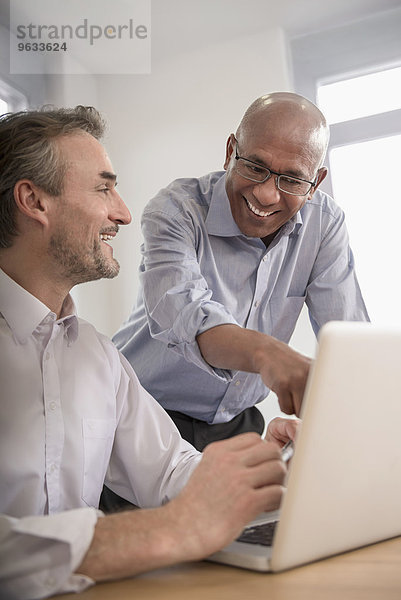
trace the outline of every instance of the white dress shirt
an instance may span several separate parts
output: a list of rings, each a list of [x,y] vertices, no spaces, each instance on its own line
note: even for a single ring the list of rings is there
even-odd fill
[[[7,597],[38,598],[58,592],[80,591],[92,583],[88,578],[73,574],[90,545],[98,514],[97,507],[104,482],[115,492],[140,507],[156,507],[172,498],[182,489],[200,458],[199,453],[181,438],[170,418],[140,385],[131,367],[108,338],[98,333],[89,323],[77,318],[72,298],[67,296],[60,319],[43,304],[0,270],[0,379],[1,383],[0,458],[0,553],[0,589]]]

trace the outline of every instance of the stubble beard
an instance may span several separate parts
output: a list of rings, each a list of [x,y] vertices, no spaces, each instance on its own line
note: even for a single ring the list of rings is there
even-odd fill
[[[91,252],[79,251],[70,242],[67,235],[58,233],[50,238],[49,252],[61,270],[61,274],[66,278],[74,285],[104,278],[109,279],[116,277],[120,271],[120,266],[117,260],[113,258],[107,259],[102,253],[100,241],[95,241]]]

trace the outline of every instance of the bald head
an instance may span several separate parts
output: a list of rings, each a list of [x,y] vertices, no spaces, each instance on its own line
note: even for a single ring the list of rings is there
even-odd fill
[[[298,94],[287,92],[275,92],[261,97],[254,101],[246,111],[236,133],[236,137],[240,145],[267,138],[271,141],[276,139],[290,143],[303,148],[303,152],[309,154],[318,169],[321,165],[326,152],[329,136],[329,130],[324,116],[318,108],[311,102]]]

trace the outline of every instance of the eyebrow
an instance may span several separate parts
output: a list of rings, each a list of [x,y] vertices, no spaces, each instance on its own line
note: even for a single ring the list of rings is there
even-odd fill
[[[305,180],[305,176],[301,173],[293,170],[289,170],[284,173],[280,173],[280,175],[297,178],[297,179],[301,179]],[[250,155],[250,156],[246,158],[252,162],[254,162],[263,167],[270,170],[270,167],[261,159],[258,156],[254,155]]]
[[[101,178],[109,180],[115,182],[117,179],[117,175],[111,172],[107,171],[103,171],[99,173],[99,174]]]

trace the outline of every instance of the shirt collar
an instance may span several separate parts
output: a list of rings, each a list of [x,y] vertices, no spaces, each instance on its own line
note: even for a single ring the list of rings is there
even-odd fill
[[[211,199],[208,214],[205,221],[207,230],[210,235],[216,235],[225,237],[243,235],[235,222],[233,218],[229,201],[225,188],[225,173],[221,173],[223,174],[214,186]]]
[[[283,226],[281,230],[282,235],[289,235],[293,233],[296,235],[298,234],[299,230],[303,224],[302,213],[302,208],[286,223]]]
[[[56,320],[56,316],[50,309],[34,296],[18,284],[3,271],[0,268],[0,311],[13,333],[19,343],[24,343],[27,339],[45,319]],[[78,323],[76,315],[76,311],[74,303],[70,295],[68,295],[63,304],[61,315],[59,322],[63,322],[65,328],[65,332],[70,342],[74,342],[78,334]]]
[[[73,343],[77,339],[78,335],[78,321],[75,303],[74,302],[70,294],[68,294],[64,300],[61,312],[61,316],[59,322],[63,322],[65,329],[65,335],[68,337],[69,343]]]
[[[216,235],[224,237],[243,235],[239,228],[233,219],[229,200],[225,188],[225,171],[214,186],[211,199],[208,213],[205,222],[207,230],[210,235]],[[292,233],[297,234],[303,223],[301,211],[298,211],[281,229],[280,236],[289,235]]]

